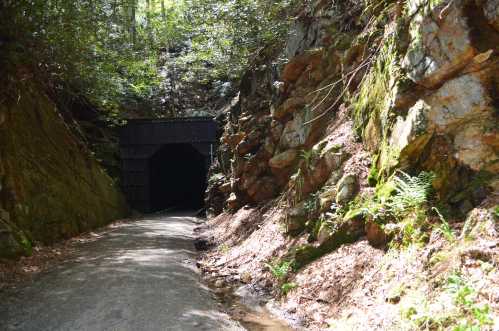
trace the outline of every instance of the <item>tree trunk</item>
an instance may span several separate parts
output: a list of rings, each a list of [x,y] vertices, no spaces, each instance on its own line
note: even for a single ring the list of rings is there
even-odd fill
[[[137,1],[135,0],[131,0],[129,3],[129,15],[130,27],[129,25],[131,39],[132,45],[135,46],[136,44],[137,31],[136,24],[136,9]]]
[[[161,15],[163,22],[166,22],[166,11],[165,4],[164,0],[161,0]]]

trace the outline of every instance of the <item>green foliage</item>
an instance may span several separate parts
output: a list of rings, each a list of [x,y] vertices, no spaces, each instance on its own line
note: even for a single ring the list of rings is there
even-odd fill
[[[309,149],[311,150],[302,150],[300,154],[300,158],[302,159],[305,169],[310,170],[312,165],[313,160],[318,156],[319,152],[313,149]]]
[[[218,248],[221,253],[226,254],[230,251],[230,246],[228,244],[224,243],[225,244],[221,244]]]
[[[458,316],[455,316],[455,320],[459,321],[459,324],[452,330],[457,331],[462,331],[481,330],[486,327],[492,325],[493,321],[490,314],[490,307],[485,304],[480,304],[478,301],[478,293],[471,284],[467,283],[460,273],[455,273],[447,278],[446,290],[454,295],[454,302],[458,309]]]
[[[368,184],[373,187],[378,183],[379,171],[376,165],[376,162],[373,162],[373,163],[371,166],[368,177]]]
[[[373,61],[374,63],[371,69],[363,78],[359,91],[351,99],[353,112],[354,128],[358,136],[362,137],[366,126],[370,119],[378,119],[386,109],[387,101],[391,89],[390,82],[394,74],[395,76],[399,69],[396,65],[397,61],[396,41],[392,38],[382,43],[383,47],[377,50],[377,57]]]
[[[299,167],[296,172],[290,178],[290,182],[291,184],[289,190],[291,192],[287,195],[291,198],[289,202],[291,206],[297,205],[302,199],[302,192],[304,184],[304,179],[305,181],[303,170]]]
[[[32,253],[32,248],[33,250],[32,244],[30,240],[24,236],[21,237],[20,243],[22,246],[27,255],[31,255]]]
[[[419,242],[423,240],[427,237],[426,231],[428,226],[427,219],[427,203],[432,187],[432,181],[434,177],[433,173],[422,172],[417,176],[411,176],[399,170],[401,175],[392,178],[394,185],[394,194],[390,197],[386,203],[386,208],[393,217],[401,223],[401,228],[400,238],[403,245],[406,246],[414,242]]]
[[[432,182],[434,178],[434,174],[426,172],[422,172],[417,176],[413,177],[399,170],[400,176],[392,178],[395,185],[395,193],[388,202],[387,205],[390,210],[396,217],[401,218],[405,217],[412,213],[417,213],[423,209],[428,200],[432,187]]]
[[[295,289],[298,285],[295,283],[285,283],[281,285],[281,291],[283,295],[287,295],[291,290]]]
[[[279,261],[272,263],[265,263],[265,266],[269,269],[273,276],[277,280],[281,294],[286,295],[288,292],[297,287],[297,284],[290,282],[286,282],[289,276],[289,273],[295,269],[295,263],[291,261],[283,260],[279,262]]]
[[[309,195],[311,196],[306,200],[304,204],[304,208],[306,212],[309,217],[316,213],[320,207],[320,202],[319,197],[321,192],[320,191]]]
[[[282,281],[286,279],[288,275],[288,274],[292,269],[292,262],[288,261],[282,261],[280,262],[271,264],[269,263],[265,263],[265,266],[267,266],[274,277],[280,281]]]
[[[416,305],[411,305],[403,309],[402,314],[403,318],[409,321],[409,330],[436,330],[461,331],[490,330],[493,323],[490,308],[487,304],[480,302],[480,297],[477,291],[472,284],[463,277],[460,273],[457,272],[450,275],[447,279],[441,292],[434,299],[437,301],[431,304],[424,298],[419,298],[419,303]]]
[[[350,218],[360,214],[377,223],[383,226],[387,223],[398,223],[399,235],[399,239],[404,246],[408,245],[413,242],[418,242],[424,239],[427,235],[426,231],[430,226],[428,222],[429,200],[432,190],[432,182],[434,178],[434,174],[426,172],[422,172],[417,176],[411,176],[399,170],[399,176],[393,176],[385,183],[378,186],[375,197],[361,197],[353,201],[348,207],[349,211],[346,214],[346,218]],[[442,222],[441,231],[445,231],[444,235],[450,235],[447,222]]]
[[[151,115],[166,116],[164,103],[165,87],[161,84],[168,72],[183,72],[181,79],[185,82],[208,82],[215,79],[237,79],[253,54],[266,42],[277,40],[286,33],[288,24],[286,11],[293,3],[289,0],[272,1],[254,0],[233,1],[229,0],[179,0],[99,0],[87,1],[5,0],[0,5],[0,37],[3,56],[29,63],[47,84],[57,93],[63,90],[71,94],[82,94],[105,112],[107,119],[118,124],[122,108],[131,109],[151,109]],[[165,67],[164,53],[173,48],[178,55]]]
[[[432,183],[434,176],[432,173],[422,172],[417,176],[411,176],[399,170],[400,176],[394,176],[386,183],[378,187],[375,198],[368,198],[363,201],[358,201],[354,202],[354,206],[350,206],[350,209],[357,209],[356,205],[360,205],[360,209],[374,220],[383,223],[383,219],[391,217],[401,221],[408,217],[417,217],[422,214],[426,214],[428,199],[432,191]]]
[[[449,242],[453,242],[456,240],[456,236],[454,234],[449,224],[442,214],[436,207],[432,207],[432,209],[438,216],[441,222],[441,223],[436,229],[436,231],[442,234]]]
[[[10,41],[7,45],[8,51],[6,56],[29,58],[38,71],[56,91],[64,90],[84,95],[99,107],[112,112],[128,99],[147,99],[158,90],[159,80],[157,68],[157,51],[162,41],[153,39],[155,35],[170,36],[164,30],[152,32],[153,27],[158,25],[154,7],[146,8],[143,0],[127,0],[118,2],[109,0],[77,1],[19,0],[21,1],[7,1],[0,14],[3,24],[0,35]],[[149,4],[155,3],[151,0]]]
[[[181,58],[185,65],[193,66],[198,73],[203,72],[203,63],[208,62],[214,67],[204,74],[210,79],[225,77],[230,79],[238,77],[247,64],[250,55],[258,50],[263,45],[279,39],[287,32],[288,24],[286,10],[291,7],[294,1],[286,0],[275,1],[249,0],[232,1],[228,0],[195,0],[188,2],[184,14],[186,20],[180,22],[188,32],[192,50]]]

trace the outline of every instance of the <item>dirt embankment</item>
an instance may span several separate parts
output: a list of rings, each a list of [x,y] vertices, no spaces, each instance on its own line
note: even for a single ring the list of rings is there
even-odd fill
[[[218,289],[242,287],[246,289],[240,293],[243,297],[260,298],[260,304],[270,301],[267,305],[276,316],[285,320],[294,328],[312,330],[411,330],[424,329],[424,325],[451,325],[467,319],[466,310],[456,297],[456,290],[453,286],[452,279],[458,279],[457,292],[469,287],[474,308],[487,307],[489,323],[483,325],[483,330],[492,330],[498,326],[499,306],[499,244],[497,226],[489,218],[487,227],[475,228],[475,239],[460,239],[450,242],[440,234],[435,233],[426,246],[412,246],[404,250],[372,247],[365,236],[352,243],[343,245],[336,250],[316,259],[299,269],[291,268],[282,275],[272,269],[279,267],[279,263],[293,260],[289,252],[301,242],[306,242],[306,236],[291,238],[285,234],[278,220],[283,213],[281,209],[268,207],[258,208],[242,208],[235,214],[224,213],[208,221],[201,229],[202,237],[210,241],[212,248],[203,254],[198,263],[206,279]],[[455,228],[457,233],[462,223]]]

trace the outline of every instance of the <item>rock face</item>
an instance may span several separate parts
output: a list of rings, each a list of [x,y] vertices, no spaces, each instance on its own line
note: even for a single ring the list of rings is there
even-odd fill
[[[303,6],[285,45],[273,45],[262,50],[242,79],[239,108],[230,111],[222,140],[225,144],[220,159],[232,160],[230,165],[218,170],[232,184],[230,192],[224,193],[232,208],[250,203],[260,204],[280,195],[291,201],[290,209],[317,192],[324,210],[349,203],[367,186],[366,179],[356,173],[363,167],[357,158],[367,149],[371,155],[369,184],[382,184],[398,169],[416,174],[422,171],[432,171],[436,176],[433,185],[439,198],[456,210],[469,210],[496,189],[499,169],[498,97],[499,85],[499,58],[498,1],[449,0],[430,2],[426,0],[412,0],[391,7],[379,6],[374,10],[366,2],[346,1],[341,4],[323,1]],[[352,141],[342,148],[343,138],[354,132],[362,141],[363,146],[354,149]],[[351,114],[351,123],[342,127],[337,117],[343,107]],[[366,35],[377,35],[378,48],[366,42]],[[376,24],[369,23],[369,17],[379,17]],[[475,184],[479,179],[482,188],[478,191]],[[354,24],[350,18],[359,16]]]
[[[22,255],[30,254],[31,250],[31,246],[29,242],[22,232],[13,225],[10,221],[10,217],[8,212],[2,209],[0,211],[0,258],[15,258]]]
[[[297,158],[298,154],[296,150],[291,149],[279,154],[274,156],[274,157],[269,160],[269,166],[273,169],[283,169],[292,165]]]
[[[448,1],[441,1],[441,5],[431,7],[429,11],[424,8],[426,1],[415,0],[410,2],[410,15],[415,15],[410,24],[410,36],[412,40],[403,62],[403,68],[408,71],[408,77],[417,83],[429,88],[436,87],[443,81],[454,75],[464,67],[476,55],[476,50],[472,44],[470,28],[465,13],[464,6],[450,5]]]
[[[357,192],[357,184],[358,186],[357,177],[353,174],[347,174],[338,182],[336,192],[337,190],[336,201],[338,205],[343,205],[351,201]]]
[[[407,50],[394,50],[391,56],[404,56],[399,67],[408,73],[405,77],[395,70],[389,74],[389,81],[408,80],[411,89],[397,88],[385,96],[389,104],[396,104],[403,99],[412,101],[396,111],[389,108],[381,109],[379,118],[370,122],[377,132],[388,135],[387,143],[378,144],[374,149],[380,156],[377,163],[381,175],[387,175],[396,168],[433,171],[437,176],[434,186],[438,189],[441,198],[454,201],[457,207],[471,202],[463,200],[459,202],[452,196],[465,189],[477,174],[485,172],[491,174],[490,178],[499,172],[497,98],[497,76],[499,69],[497,54],[499,34],[491,28],[496,9],[487,2],[461,1],[442,1],[437,5],[424,9],[420,6],[423,1],[411,1],[410,11],[414,17],[409,24],[410,43]],[[370,146],[374,139],[381,140],[380,136],[369,137],[364,135]],[[389,121],[390,116],[396,116],[396,122]],[[462,180],[462,173],[466,173],[466,179]]]
[[[54,103],[33,83],[26,83],[19,88],[20,94],[18,100],[9,100],[0,105],[0,113],[5,119],[0,127],[0,209],[3,215],[0,221],[0,235],[3,239],[0,256],[9,257],[29,252],[31,241],[50,243],[102,225],[124,216],[127,210],[123,197],[111,179],[92,157],[86,147],[75,138],[60,116]]]
[[[218,168],[225,181],[233,183],[225,208],[237,214],[223,213],[220,217],[236,227],[242,206],[249,204],[261,212],[263,220],[237,241],[229,253],[213,259],[214,264],[225,263],[225,271],[243,270],[251,272],[253,281],[263,278],[261,263],[290,262],[294,268],[286,280],[301,285],[279,298],[300,317],[309,314],[307,320],[315,320],[317,329],[350,327],[354,329],[418,329],[421,325],[371,323],[379,316],[379,304],[397,311],[391,316],[401,316],[398,303],[416,296],[404,296],[400,291],[385,298],[389,281],[373,281],[372,276],[386,256],[385,249],[397,253],[396,272],[398,289],[405,274],[404,287],[425,271],[437,256],[448,269],[450,261],[443,247],[464,250],[468,256],[486,256],[482,261],[491,260],[492,247],[497,248],[499,189],[499,4],[497,0],[410,0],[406,1],[342,0],[309,1],[300,8],[285,45],[275,45],[262,51],[241,81],[241,108],[228,113],[224,137],[245,137],[249,147],[242,151],[229,144],[223,146],[220,159],[231,159],[230,167]],[[419,283],[413,287],[424,290],[427,302],[439,296],[433,280],[449,275],[429,267],[433,283],[426,288]],[[409,246],[410,261],[404,259],[399,246]],[[465,225],[460,239],[455,224],[456,220]],[[474,274],[477,269],[468,264],[460,270]],[[490,242],[477,245],[469,243],[485,239]],[[366,293],[372,293],[373,301],[365,301]],[[372,256],[384,256],[383,260],[371,261]],[[318,295],[311,305],[301,305]],[[342,312],[329,320],[332,311]],[[373,273],[364,269],[371,262]],[[445,316],[452,310],[445,303]],[[350,318],[357,311],[361,316]],[[246,218],[249,225],[254,216]]]
[[[495,0],[487,0],[483,7],[484,14],[488,20],[489,23],[498,31],[499,31],[499,1]]]

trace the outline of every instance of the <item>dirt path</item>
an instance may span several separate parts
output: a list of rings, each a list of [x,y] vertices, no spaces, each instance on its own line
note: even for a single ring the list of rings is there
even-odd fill
[[[67,262],[37,276],[34,281],[0,293],[0,330],[121,330],[241,330],[240,326],[219,310],[213,293],[201,283],[195,264],[195,250],[193,244],[193,230],[197,219],[183,215],[149,217],[130,223],[120,224],[97,240],[81,244],[76,254]]]

